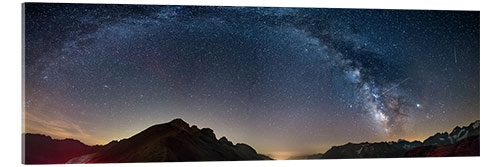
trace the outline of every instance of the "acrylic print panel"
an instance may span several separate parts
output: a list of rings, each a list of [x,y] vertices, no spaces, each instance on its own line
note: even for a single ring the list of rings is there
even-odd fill
[[[152,162],[306,159],[479,156],[479,11],[390,10],[307,8],[195,6],[75,4],[27,3],[23,5],[24,47],[24,62],[23,163],[28,164]]]

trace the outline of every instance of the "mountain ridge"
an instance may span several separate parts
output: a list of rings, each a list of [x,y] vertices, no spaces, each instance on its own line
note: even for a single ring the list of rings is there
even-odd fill
[[[200,129],[194,125],[190,127],[189,124],[180,119],[175,119],[170,122],[161,124],[154,125],[144,130],[129,138],[118,141],[113,146],[89,156],[90,155],[73,158],[67,163],[108,163],[131,162],[160,162],[173,161],[177,162],[188,161],[203,161],[248,160],[267,160],[271,158],[257,153],[251,146],[243,143],[238,143],[234,145],[225,137],[217,139],[212,129],[208,128],[204,128]]]
[[[474,154],[460,154],[446,153],[448,154],[441,153],[438,155],[461,156],[479,156],[479,139],[470,139],[480,135],[479,134],[479,125],[480,121],[476,120],[467,126],[461,126],[463,127],[456,126],[450,133],[446,132],[439,132],[434,135],[427,138],[423,141],[418,141],[416,140],[411,142],[401,139],[396,142],[392,141],[376,142],[371,143],[367,142],[355,143],[350,143],[338,146],[333,146],[323,154],[323,156],[319,159],[335,159],[358,158],[388,158],[405,157],[406,153],[415,149],[419,149],[420,151],[414,151],[414,153],[407,155],[416,156],[435,155],[425,152],[430,151],[441,150],[442,153],[444,149],[438,147],[445,146],[449,149],[454,149],[453,144],[459,145],[463,147],[471,147],[465,149],[471,150]],[[461,141],[467,139],[472,140],[464,143],[461,142]],[[445,152],[453,152],[455,151],[448,150]],[[424,149],[419,147],[427,147]]]
[[[96,145],[90,146],[85,144],[78,140],[69,138],[63,139],[55,139],[50,136],[41,134],[27,133],[22,134],[23,146],[23,155],[22,162],[26,164],[57,164],[64,163],[74,157],[96,152],[105,147],[107,147],[103,145]]]
[[[113,140],[106,144],[89,146],[76,139],[55,139],[47,135],[27,133],[23,133],[23,163],[30,164],[90,163],[149,162],[216,161],[251,160],[270,160],[272,159],[259,153],[249,145],[242,143],[234,143],[223,136],[218,139],[211,128],[199,128],[195,125],[191,125],[178,118],[166,123],[153,125],[130,137],[119,140]],[[400,139],[396,141],[349,143],[343,145],[333,146],[324,153],[294,156],[287,159],[328,159],[351,158],[385,158],[408,157],[425,157],[430,156],[434,157],[451,156],[479,156],[479,139],[480,123],[478,119],[467,126],[457,126],[450,132],[438,132],[422,141],[408,141]]]

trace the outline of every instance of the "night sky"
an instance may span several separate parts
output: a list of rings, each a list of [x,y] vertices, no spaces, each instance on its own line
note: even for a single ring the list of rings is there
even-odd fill
[[[28,3],[24,5],[24,82],[24,132],[41,133],[57,138],[75,138],[87,144],[105,144],[112,140],[127,138],[154,124],[169,122],[176,118],[181,118],[190,124],[213,129],[218,137],[226,136],[230,141],[248,143],[259,152],[279,159],[294,155],[326,152],[332,145],[341,145],[349,142],[405,140],[422,140],[437,132],[451,131],[455,126],[464,126],[479,118],[479,12],[469,11],[387,10],[239,7],[217,7],[126,5],[46,4]]]

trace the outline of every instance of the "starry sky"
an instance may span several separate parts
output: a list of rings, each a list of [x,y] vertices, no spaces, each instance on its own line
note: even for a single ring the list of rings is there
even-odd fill
[[[280,159],[295,155],[326,152],[331,146],[349,142],[405,140],[421,140],[438,132],[450,131],[456,126],[464,126],[479,118],[479,11],[385,10],[355,9],[192,6],[128,5],[26,3],[24,7],[24,74],[24,121],[23,132],[40,133],[57,138],[75,138],[87,144],[105,144],[112,140],[127,138],[154,124],[169,122],[175,118],[181,118],[190,124],[212,128],[218,137],[226,136],[230,141],[248,143],[259,152]]]

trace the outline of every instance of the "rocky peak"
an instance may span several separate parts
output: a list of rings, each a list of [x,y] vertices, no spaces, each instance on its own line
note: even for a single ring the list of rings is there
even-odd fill
[[[216,138],[216,137],[213,130],[209,128],[202,128],[201,131],[201,133],[212,138]]]
[[[175,119],[168,123],[169,124],[176,127],[183,129],[185,129],[189,128],[189,124],[182,120],[183,119],[178,118],[176,119]]]
[[[224,136],[220,138],[219,141],[220,142],[224,144],[227,144],[233,146],[233,143],[230,141]]]
[[[96,163],[119,162],[153,162],[176,161],[198,161],[221,160],[251,160],[270,159],[268,157],[258,154],[253,148],[245,144],[239,144],[233,145],[227,138],[222,137],[219,141],[211,128],[202,128],[201,130],[196,126],[189,127],[188,124],[180,119],[176,119],[168,123],[155,125],[127,139],[125,139],[113,145],[109,148],[98,152],[92,155],[76,157],[67,162],[74,163]]]

